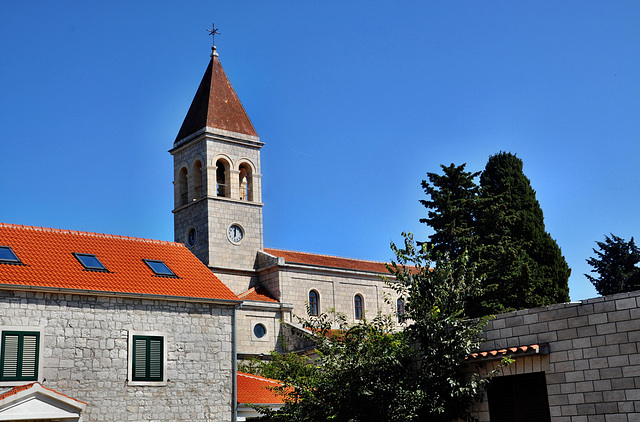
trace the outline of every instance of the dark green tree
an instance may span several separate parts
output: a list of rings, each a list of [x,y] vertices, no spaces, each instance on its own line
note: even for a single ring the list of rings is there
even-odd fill
[[[448,253],[450,257],[454,258],[462,255],[465,251],[472,250],[477,238],[475,231],[474,222],[476,203],[479,192],[479,188],[475,181],[480,172],[473,173],[465,171],[466,163],[456,167],[453,163],[448,166],[440,165],[444,174],[427,173],[428,180],[423,180],[421,184],[429,199],[419,200],[428,210],[428,217],[419,221],[428,224],[436,232],[430,236],[429,243],[433,251],[443,255]]]
[[[429,198],[420,202],[428,209],[428,218],[421,219],[436,231],[429,239],[435,253],[449,253],[452,258],[456,258],[466,249],[472,261],[477,263],[479,272],[485,275],[484,284],[485,291],[481,298],[470,305],[470,315],[477,316],[568,301],[568,281],[570,270],[556,242],[545,229],[543,213],[529,180],[524,174],[522,160],[510,153],[501,152],[490,157],[484,170],[481,174],[479,187],[473,182],[478,173],[465,172],[463,166],[442,166],[443,175],[428,173],[429,182],[423,180],[422,185]]]
[[[483,314],[501,312],[569,301],[568,281],[570,270],[556,242],[545,229],[543,213],[529,180],[523,173],[523,161],[514,154],[501,152],[490,157],[486,166],[480,177],[480,196],[478,202],[476,226],[479,243],[476,253],[479,270],[486,275],[487,292],[473,314]]]
[[[599,294],[605,295],[636,290],[640,289],[640,268],[636,267],[640,260],[640,249],[635,245],[633,237],[628,242],[622,238],[611,234],[611,237],[605,235],[605,242],[596,241],[600,250],[593,249],[595,256],[586,260],[589,265],[594,268],[590,272],[598,274],[598,278],[590,275],[584,274],[594,285]]]

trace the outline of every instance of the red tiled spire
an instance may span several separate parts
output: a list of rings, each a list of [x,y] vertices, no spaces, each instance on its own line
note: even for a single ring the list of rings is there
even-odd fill
[[[176,142],[206,127],[210,127],[252,136],[258,136],[247,114],[224,71],[214,47],[210,62],[179,132],[176,138]]]

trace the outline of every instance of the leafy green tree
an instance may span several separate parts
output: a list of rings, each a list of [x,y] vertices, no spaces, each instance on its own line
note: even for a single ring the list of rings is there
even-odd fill
[[[570,270],[556,242],[545,229],[543,213],[529,179],[523,174],[523,161],[511,153],[501,152],[490,157],[486,166],[480,177],[480,193],[476,223],[476,227],[479,243],[476,253],[479,270],[486,275],[488,291],[473,314],[485,314],[532,307],[568,301],[569,297],[568,281]]]
[[[476,277],[474,267],[465,253],[454,259],[429,251],[427,245],[415,246],[412,235],[407,234],[402,249],[392,245],[397,259],[389,266],[396,279],[388,284],[401,296],[405,298],[405,317],[411,322],[405,330],[412,342],[420,345],[418,381],[422,397],[418,420],[439,421],[449,421],[457,419],[472,420],[467,410],[473,402],[480,398],[489,378],[482,378],[465,364],[465,357],[480,347],[482,330],[487,318],[470,319],[466,312],[470,304],[478,299],[482,293],[482,280]]]
[[[258,408],[273,421],[411,421],[448,422],[457,418],[472,420],[466,409],[481,396],[487,380],[469,370],[464,358],[479,348],[484,319],[469,319],[465,313],[468,302],[477,299],[481,283],[474,275],[473,268],[464,254],[455,260],[441,259],[434,263],[426,245],[417,246],[409,233],[402,248],[392,245],[397,259],[388,266],[395,277],[387,283],[405,300],[404,317],[410,321],[403,331],[394,331],[394,325],[389,317],[378,316],[372,320],[350,325],[343,316],[323,314],[304,323],[312,331],[318,357],[309,366],[304,357],[276,356],[271,362],[261,363],[250,369],[264,376],[281,377],[285,386],[279,390],[288,400],[282,409],[274,412],[266,408]],[[337,317],[339,330],[330,328]],[[303,375],[289,376],[290,372]]]
[[[390,317],[378,316],[370,321],[366,320],[350,326],[343,315],[322,314],[305,322],[305,327],[315,334],[309,337],[316,342],[317,359],[310,362],[305,358],[294,355],[275,356],[273,361],[260,363],[245,369],[263,376],[279,377],[285,386],[277,390],[286,397],[286,402],[282,409],[275,412],[265,407],[256,407],[272,421],[369,421],[373,420],[400,421],[414,420],[421,397],[420,391],[416,389],[413,362],[416,352],[407,340],[405,332],[394,332]],[[330,328],[336,320],[340,326],[338,330]]]
[[[636,267],[640,260],[640,249],[635,245],[633,237],[628,242],[622,238],[611,234],[611,237],[605,235],[605,242],[597,242],[599,250],[593,249],[595,256],[586,260],[589,265],[594,268],[590,272],[598,274],[598,278],[590,275],[584,274],[594,285],[599,294],[605,295],[636,290],[640,289],[640,268]]]
[[[457,166],[452,163],[448,166],[440,165],[444,174],[427,173],[428,180],[422,180],[421,185],[429,199],[419,200],[428,210],[428,217],[419,220],[434,229],[435,233],[430,236],[430,244],[434,252],[444,254],[448,253],[452,257],[457,257],[472,249],[476,242],[476,234],[474,220],[479,188],[475,181],[480,172],[465,172],[465,164]]]

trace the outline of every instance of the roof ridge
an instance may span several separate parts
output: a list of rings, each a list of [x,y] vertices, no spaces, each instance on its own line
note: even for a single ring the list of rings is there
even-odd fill
[[[268,378],[252,374],[245,373],[243,372],[237,371],[237,375],[245,376],[245,377],[253,379],[265,381],[276,384],[281,385],[282,385],[282,382]]]
[[[58,229],[54,228],[6,223],[0,222],[0,228],[9,228],[47,232],[56,233],[68,234],[111,239],[128,240],[146,243],[180,246],[184,246],[182,243],[169,241],[152,239],[112,234],[65,229]]]
[[[387,264],[387,262],[381,261],[368,260],[357,258],[343,257],[334,255],[330,255],[308,252],[298,251],[294,251],[282,249],[272,248],[263,248],[263,250],[269,250],[285,252],[296,253],[300,253],[310,255],[326,257],[331,258],[346,259],[356,261],[373,263],[382,264]]]

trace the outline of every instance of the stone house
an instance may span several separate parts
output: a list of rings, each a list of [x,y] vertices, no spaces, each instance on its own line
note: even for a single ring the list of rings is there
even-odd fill
[[[92,421],[159,420],[227,421],[235,418],[235,317],[240,301],[217,277],[181,244],[169,242],[83,232],[0,224],[0,388],[9,390],[0,396],[0,420],[17,420],[28,415],[44,421]]]

